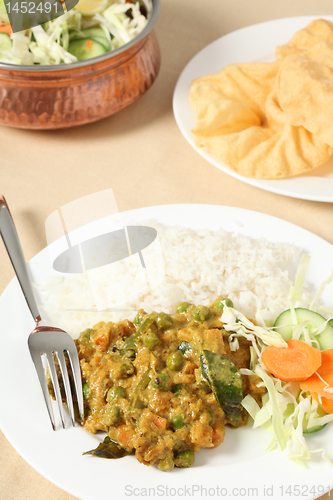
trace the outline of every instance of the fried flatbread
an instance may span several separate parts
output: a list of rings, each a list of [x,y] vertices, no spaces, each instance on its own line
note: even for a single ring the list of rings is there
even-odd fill
[[[258,178],[274,179],[294,176],[312,170],[321,165],[333,155],[333,122],[330,118],[333,111],[333,24],[319,19],[294,35],[290,43],[277,48],[276,53],[277,61],[273,63],[255,63],[235,64],[228,66],[216,75],[209,75],[195,80],[192,84],[190,92],[190,103],[197,116],[197,125],[192,132],[197,146],[205,148],[224,162],[241,175]]]
[[[290,43],[277,49],[277,56],[282,62],[278,77],[278,99],[281,107],[285,112],[290,123],[295,126],[302,126],[326,144],[333,148],[333,23],[323,20],[316,20],[305,29],[295,34]]]

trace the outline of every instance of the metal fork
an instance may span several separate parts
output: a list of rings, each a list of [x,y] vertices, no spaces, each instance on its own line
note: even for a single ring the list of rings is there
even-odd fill
[[[5,198],[0,194],[0,233],[30,311],[36,323],[36,327],[28,337],[28,344],[31,356],[35,366],[44,397],[53,430],[56,430],[56,426],[43,364],[42,357],[46,357],[63,428],[66,429],[64,411],[55,362],[57,358],[65,390],[67,404],[73,427],[75,424],[73,399],[65,355],[68,357],[72,373],[81,422],[83,422],[84,410],[81,373],[77,350],[74,342],[70,335],[63,330],[52,327],[38,325],[41,320],[34,296],[19,238]]]

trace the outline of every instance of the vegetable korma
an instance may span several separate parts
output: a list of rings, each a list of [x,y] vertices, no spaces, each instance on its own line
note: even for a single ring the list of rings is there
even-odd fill
[[[105,431],[108,437],[98,448],[87,453],[112,459],[134,452],[138,461],[146,465],[154,465],[165,472],[177,467],[190,467],[195,461],[194,453],[203,448],[215,448],[224,440],[225,426],[239,427],[246,424],[248,415],[241,405],[242,398],[249,393],[259,401],[260,395],[265,389],[257,387],[255,377],[241,376],[238,369],[249,368],[251,343],[244,338],[239,338],[239,348],[232,352],[228,340],[230,332],[225,331],[220,320],[224,304],[232,305],[230,300],[219,297],[210,307],[182,303],[177,307],[175,316],[153,312],[149,314],[140,309],[133,322],[126,320],[119,323],[100,323],[82,332],[76,343],[79,354],[84,385],[85,409],[84,428],[90,432]]]

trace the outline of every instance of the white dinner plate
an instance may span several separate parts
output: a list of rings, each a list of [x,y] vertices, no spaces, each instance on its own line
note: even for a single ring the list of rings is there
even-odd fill
[[[189,94],[191,83],[194,79],[210,74],[214,74],[220,71],[228,64],[246,62],[270,62],[275,60],[275,50],[276,46],[287,43],[295,32],[303,28],[319,16],[304,16],[275,20],[247,27],[228,34],[215,41],[202,50],[189,62],[180,75],[174,91],[173,104],[175,118],[181,132],[190,145],[206,160],[224,172],[246,183],[268,191],[292,197],[314,201],[333,202],[333,158],[325,164],[309,173],[286,179],[274,180],[267,180],[255,179],[243,176],[235,172],[226,164],[213,155],[195,145],[191,131],[196,126],[196,116],[189,103]],[[333,21],[333,16],[321,16],[328,20]]]
[[[175,469],[169,473],[160,472],[157,468],[140,465],[133,456],[117,460],[107,460],[82,455],[82,452],[96,447],[100,437],[88,433],[78,426],[67,430],[52,431],[39,385],[27,346],[27,338],[34,325],[16,278],[8,286],[0,299],[0,427],[12,445],[27,462],[46,478],[66,491],[83,500],[112,499],[121,500],[129,497],[146,496],[152,498],[190,496],[199,498],[207,496],[270,498],[286,498],[290,490],[294,493],[300,490],[302,499],[314,499],[333,487],[332,468],[316,455],[307,468],[303,468],[290,461],[284,453],[265,451],[271,439],[271,435],[260,429],[254,430],[249,426],[235,430],[227,429],[226,437],[221,446],[213,450],[203,450],[196,455],[195,465],[190,469]],[[312,257],[307,277],[308,282],[316,287],[327,277],[333,264],[333,246],[317,236],[299,227],[279,219],[259,213],[241,209],[209,205],[170,205],[138,209],[120,214],[124,223],[154,219],[162,223],[186,226],[194,229],[205,228],[216,229],[220,227],[256,238],[264,237],[272,242],[288,242],[296,245]],[[48,250],[44,249],[30,261],[29,268],[36,283],[44,282],[51,271]],[[324,446],[330,454],[333,449],[333,429],[331,424],[309,439],[311,449]],[[322,298],[328,306],[333,289],[332,284]]]

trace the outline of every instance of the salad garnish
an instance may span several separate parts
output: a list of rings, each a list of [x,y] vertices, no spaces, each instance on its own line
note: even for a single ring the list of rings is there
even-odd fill
[[[243,337],[252,342],[250,369],[240,369],[241,375],[256,376],[258,381],[257,387],[265,387],[267,392],[262,396],[262,407],[252,395],[246,395],[241,403],[253,419],[253,428],[261,427],[274,435],[267,450],[286,450],[290,459],[299,464],[304,466],[314,453],[321,453],[322,458],[332,467],[333,462],[324,448],[309,449],[305,435],[322,430],[333,418],[333,320],[324,318],[318,311],[323,311],[323,307],[318,305],[324,289],[333,279],[333,271],[319,288],[313,301],[303,291],[304,279],[310,263],[310,257],[303,254],[289,297],[289,309],[280,315],[274,326],[256,325],[234,308],[225,304],[221,319],[227,331],[235,331],[230,336],[230,349],[237,350],[239,337]],[[303,365],[299,360],[306,355],[308,361]],[[280,363],[274,358],[278,352]],[[282,323],[285,318],[289,319],[289,323]],[[306,304],[308,308],[302,307]]]
[[[0,0],[0,62],[24,65],[51,65],[63,63],[70,63],[95,57],[116,49],[131,41],[144,29],[150,17],[152,10],[152,0],[147,0],[106,0],[98,3],[94,0],[81,0],[76,7],[57,18],[42,25],[16,33],[12,33],[4,4],[4,0]]]

